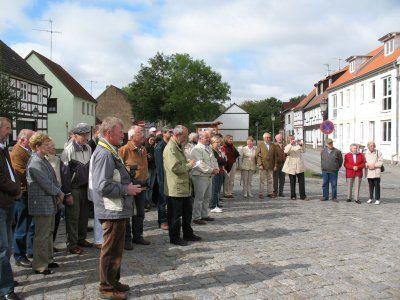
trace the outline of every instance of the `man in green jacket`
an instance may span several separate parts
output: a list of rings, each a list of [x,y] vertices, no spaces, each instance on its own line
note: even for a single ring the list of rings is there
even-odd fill
[[[189,176],[189,172],[194,166],[194,161],[186,159],[184,152],[184,147],[187,142],[188,136],[188,131],[186,127],[179,125],[173,129],[173,135],[166,146],[163,152],[164,178],[164,191],[167,198],[168,221],[170,241],[173,244],[183,246],[187,245],[187,241],[198,241],[202,239],[195,235],[191,226],[192,212],[193,206],[191,196],[191,186]],[[183,232],[183,240],[180,236],[180,231],[181,225]],[[180,219],[182,216],[182,225]]]

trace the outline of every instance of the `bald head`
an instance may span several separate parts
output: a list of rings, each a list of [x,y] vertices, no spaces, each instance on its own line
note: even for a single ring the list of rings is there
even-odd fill
[[[204,145],[208,146],[210,143],[210,132],[208,131],[201,131],[199,134],[199,140],[198,142]]]

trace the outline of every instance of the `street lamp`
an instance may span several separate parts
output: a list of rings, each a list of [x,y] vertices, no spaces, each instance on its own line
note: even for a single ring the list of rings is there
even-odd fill
[[[327,109],[328,111],[328,103],[326,99],[324,99],[320,102],[320,106],[321,114],[323,122],[327,120],[328,118]],[[325,146],[325,135],[326,134],[322,133],[322,148],[326,147]]]
[[[38,123],[39,111],[37,107],[35,107],[32,111],[32,115],[35,120],[35,131],[37,131],[38,127]]]
[[[258,145],[258,137],[259,135],[258,130],[259,122],[255,122],[256,130],[256,145]]]
[[[276,119],[274,114],[271,114],[272,128],[272,138],[273,140],[275,136],[274,127],[274,123]]]

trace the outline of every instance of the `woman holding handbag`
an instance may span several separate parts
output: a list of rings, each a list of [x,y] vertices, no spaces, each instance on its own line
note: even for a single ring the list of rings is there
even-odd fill
[[[368,149],[365,154],[366,164],[366,176],[368,181],[369,189],[369,195],[370,193],[369,200],[366,202],[369,204],[373,202],[374,196],[374,190],[375,192],[375,204],[378,205],[381,203],[380,196],[380,188],[381,174],[383,167],[383,160],[382,155],[380,151],[376,150],[376,144],[372,141],[367,144]]]

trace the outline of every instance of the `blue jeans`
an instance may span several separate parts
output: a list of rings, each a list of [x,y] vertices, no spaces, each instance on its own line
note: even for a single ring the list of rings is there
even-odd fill
[[[26,258],[26,254],[33,254],[33,243],[34,231],[35,229],[33,219],[28,213],[27,193],[23,193],[22,197],[14,202],[14,210],[15,224],[13,246],[14,257],[16,261]]]
[[[0,208],[0,297],[10,293],[14,291],[14,281],[13,274],[10,262],[10,259],[12,248],[13,235],[12,234],[13,210],[13,206],[7,208]]]
[[[211,205],[211,209],[218,207],[220,203],[220,194],[221,190],[224,180],[224,174],[218,174],[214,176],[212,180],[212,194]]]
[[[323,180],[322,190],[323,188],[323,199],[325,200],[329,200],[329,184],[330,184],[332,192],[332,199],[337,199],[337,185],[338,175],[338,171],[334,172],[324,172],[323,170],[322,174]]]

